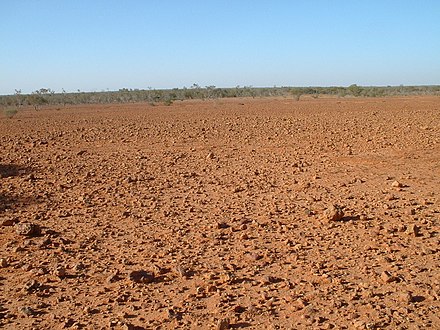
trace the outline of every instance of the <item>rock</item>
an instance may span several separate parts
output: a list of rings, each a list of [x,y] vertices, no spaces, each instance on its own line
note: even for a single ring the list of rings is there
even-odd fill
[[[178,275],[179,275],[186,278],[187,276],[188,278],[189,273],[187,269],[183,266],[181,265],[177,265],[175,269]]]
[[[235,307],[234,305],[233,311],[236,313],[240,314],[244,312],[245,312],[246,308],[240,305],[236,305]]]
[[[408,215],[415,215],[416,214],[416,210],[414,209],[409,209],[404,212]]]
[[[330,222],[334,221],[338,221],[342,219],[344,215],[343,208],[340,206],[333,204],[332,203],[324,212],[322,218],[327,221]]]
[[[403,184],[398,181],[393,181],[391,185],[392,187],[397,188],[402,188],[403,186]]]
[[[117,270],[113,272],[106,278],[106,282],[108,283],[111,283],[115,282],[119,280],[119,271]]]
[[[23,287],[23,290],[29,293],[34,291],[38,289],[39,285],[39,283],[38,282],[34,280],[29,280],[31,281],[26,282]]]
[[[409,235],[417,236],[415,237],[420,236],[420,227],[414,224],[409,224],[406,230],[406,233]]]
[[[225,330],[230,328],[230,320],[227,318],[223,319],[221,319],[218,321],[216,329],[219,330]]]
[[[35,310],[32,308],[28,306],[24,306],[19,308],[19,312],[27,316],[32,316],[37,314]]]
[[[129,278],[134,282],[139,283],[146,284],[154,282],[155,278],[154,274],[151,272],[143,270],[139,270],[137,271],[133,271],[129,273]]]
[[[54,275],[60,278],[65,278],[66,276],[66,270],[65,268],[61,266],[58,266],[54,269],[53,274]]]
[[[249,239],[249,236],[245,233],[244,233],[240,235],[240,240],[245,240]]]
[[[7,259],[5,258],[0,258],[0,268],[5,268],[9,266],[9,263]]]
[[[388,283],[394,282],[398,280],[397,279],[396,277],[391,275],[388,271],[383,271],[380,276],[383,281],[383,282]]]
[[[223,222],[219,222],[218,224],[217,222],[217,228],[220,229],[226,229],[230,227],[227,223]]]
[[[403,302],[401,303],[407,304],[411,303],[414,299],[411,292],[407,291],[405,293],[405,291],[403,292],[399,292],[397,296],[398,301]]]
[[[23,222],[25,223],[17,223],[15,226],[15,230],[18,235],[26,236],[31,237],[37,236],[41,234],[41,227],[38,225],[33,223],[27,222]]]
[[[2,217],[0,220],[1,226],[12,226],[19,222],[20,221],[16,218],[12,217]]]
[[[263,257],[259,254],[255,252],[250,253],[249,255],[251,259],[252,260],[256,261],[262,259]]]

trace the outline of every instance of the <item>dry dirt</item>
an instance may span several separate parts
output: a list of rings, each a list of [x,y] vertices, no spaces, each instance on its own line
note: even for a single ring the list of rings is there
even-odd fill
[[[374,99],[253,99],[175,102],[172,106],[154,106],[146,104],[82,106],[58,109],[22,110],[13,119],[0,118],[0,185],[0,327],[7,329],[240,329],[440,329],[440,260],[439,256],[440,194],[440,97],[410,97]]]

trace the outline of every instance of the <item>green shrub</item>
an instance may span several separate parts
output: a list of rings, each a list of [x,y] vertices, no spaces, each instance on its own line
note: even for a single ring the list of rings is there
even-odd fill
[[[18,110],[16,108],[10,107],[6,107],[8,108],[4,109],[4,113],[7,118],[11,118],[15,116],[17,114]]]

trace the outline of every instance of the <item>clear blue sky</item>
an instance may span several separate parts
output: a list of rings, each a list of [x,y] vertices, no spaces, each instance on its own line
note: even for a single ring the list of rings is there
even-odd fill
[[[16,88],[28,93],[43,87],[59,91],[63,88],[68,91],[95,91],[124,88],[168,88],[189,86],[196,82],[199,86],[213,85],[220,87],[237,86],[282,86],[377,85],[407,85],[440,84],[440,0],[434,0],[326,0],[280,1],[246,0],[138,0],[40,0],[0,0],[0,94],[12,94]]]

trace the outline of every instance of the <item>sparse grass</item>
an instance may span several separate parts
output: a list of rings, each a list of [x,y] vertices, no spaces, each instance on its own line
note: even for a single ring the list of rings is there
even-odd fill
[[[11,118],[15,116],[17,114],[18,110],[16,108],[12,107],[8,107],[4,109],[4,113],[6,117],[10,119]]]

